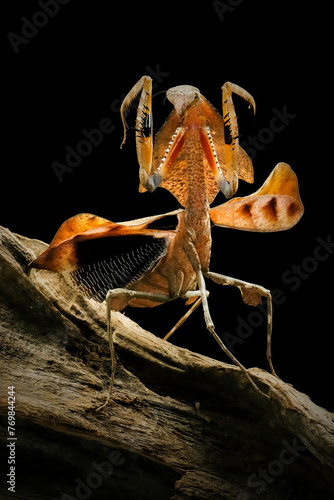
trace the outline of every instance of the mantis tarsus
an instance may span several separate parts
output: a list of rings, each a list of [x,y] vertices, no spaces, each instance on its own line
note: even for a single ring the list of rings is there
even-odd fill
[[[300,200],[296,175],[286,163],[279,163],[259,190],[246,197],[233,199],[213,208],[209,208],[220,189],[228,199],[237,191],[238,179],[253,183],[253,169],[251,160],[239,145],[237,120],[231,93],[239,94],[255,112],[255,102],[251,95],[236,85],[227,82],[222,88],[222,117],[200,93],[197,88],[184,85],[167,90],[167,97],[174,107],[170,115],[156,136],[153,147],[152,82],[150,77],[143,76],[124,99],[121,109],[125,143],[127,126],[125,119],[127,111],[135,98],[139,96],[136,124],[136,146],[139,165],[140,191],[153,191],[159,186],[169,190],[177,199],[183,208],[174,212],[119,224],[91,214],[79,214],[64,222],[46,251],[33,262],[31,267],[66,273],[85,295],[101,302],[106,299],[108,330],[112,360],[112,377],[107,401],[99,409],[105,408],[111,397],[116,366],[110,310],[123,310],[127,305],[135,307],[152,307],[177,298],[184,298],[192,307],[177,326],[202,302],[206,326],[222,349],[243,372],[254,388],[263,395],[244,366],[230,352],[217,334],[209,310],[205,278],[220,284],[239,287],[244,303],[254,306],[260,303],[263,296],[267,299],[268,318],[267,323],[267,356],[271,371],[276,376],[271,359],[272,303],[270,291],[261,286],[209,271],[211,248],[211,224],[247,231],[267,232],[286,230],[295,225],[303,214],[303,206]],[[158,228],[172,217],[178,217],[174,229]]]

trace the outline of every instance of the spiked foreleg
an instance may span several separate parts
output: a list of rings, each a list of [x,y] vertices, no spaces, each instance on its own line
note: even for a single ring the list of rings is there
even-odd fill
[[[124,99],[121,108],[121,114],[124,130],[124,136],[121,149],[126,140],[127,123],[125,119],[131,105],[136,97],[140,94],[140,98],[138,106],[136,121],[136,146],[138,162],[140,166],[140,170],[139,174],[140,180],[140,184],[143,190],[149,189],[149,185],[148,180],[151,172],[153,149],[153,130],[152,107],[152,79],[147,76],[143,76],[133,87]]]
[[[207,126],[199,130],[199,134],[202,147],[207,161],[219,188],[222,191],[226,198],[230,198],[233,194],[235,190],[231,188],[231,183],[226,179],[222,171],[218,160],[218,156],[216,152],[213,140],[211,135],[210,128]]]
[[[228,199],[237,191],[238,185],[239,157],[239,136],[237,118],[232,98],[232,93],[234,93],[247,101],[255,114],[255,102],[252,96],[242,88],[230,82],[226,82],[222,88],[222,107],[224,123],[225,143],[225,167],[227,171],[227,176],[229,181],[221,182],[220,188]]]

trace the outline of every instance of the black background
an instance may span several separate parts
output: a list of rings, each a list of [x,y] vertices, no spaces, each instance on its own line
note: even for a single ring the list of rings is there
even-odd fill
[[[213,228],[212,270],[281,291],[284,302],[276,306],[274,313],[273,358],[278,374],[320,405],[334,409],[330,379],[332,371],[332,254],[322,250],[324,260],[317,262],[313,256],[319,237],[326,241],[332,230],[331,183],[330,178],[331,158],[326,129],[330,127],[328,61],[323,25],[329,14],[300,2],[231,2],[230,11],[217,13],[216,2],[82,2],[70,0],[25,43],[19,43],[16,54],[7,36],[11,32],[22,36],[23,18],[43,22],[36,14],[41,8],[36,1],[10,2],[3,31],[3,136],[1,178],[1,224],[13,231],[49,242],[62,221],[80,212],[90,212],[114,221],[129,220],[178,208],[176,200],[165,190],[159,189],[153,194],[138,194],[138,174],[133,131],[129,133],[127,146],[120,151],[123,131],[118,110],[122,98],[143,74],[155,75],[155,93],[180,84],[195,85],[217,109],[221,109],[221,87],[227,79],[245,88],[256,99],[257,111],[254,119],[244,103],[236,101],[242,143],[249,135],[263,138],[276,109],[296,116],[256,153],[254,160],[255,186],[241,182],[237,195],[244,196],[258,189],[279,160],[289,163],[298,176],[305,214],[296,227],[284,233],[260,234]],[[242,303],[238,290],[209,283],[211,312],[219,334],[236,333],[239,316],[249,323],[252,309]],[[65,163],[67,145],[75,148],[84,138],[82,131],[95,129],[104,118],[111,119],[114,128],[71,173],[64,173],[61,183],[51,166],[54,161]],[[197,310],[171,341],[223,361],[229,361],[206,331],[201,311]],[[127,315],[162,337],[185,311],[182,300],[150,310],[128,310]],[[266,335],[264,318],[259,326],[233,352],[247,367],[258,366],[267,369],[265,355]],[[172,108],[162,92],[153,99],[154,131],[159,129]],[[294,276],[293,266],[304,266],[299,282],[284,282],[282,275]],[[220,194],[214,204],[224,202]]]

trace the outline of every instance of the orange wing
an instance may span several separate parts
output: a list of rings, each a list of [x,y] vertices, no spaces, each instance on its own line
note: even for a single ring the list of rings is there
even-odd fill
[[[210,218],[213,223],[222,227],[232,228],[240,230],[262,232],[270,232],[286,230],[294,226],[299,220],[303,214],[304,208],[299,193],[297,177],[290,167],[290,166],[284,163],[278,163],[261,188],[250,196],[235,198],[217,207],[210,209]]]
[[[150,272],[167,252],[169,244],[175,232],[162,229],[151,229],[150,224],[159,225],[158,221],[164,218],[164,216],[157,216],[149,219],[142,223],[135,221],[126,224],[117,224],[91,214],[80,214],[69,219],[62,224],[47,250],[31,263],[30,267],[68,274],[71,280],[85,296],[102,302],[105,298],[107,291],[111,289],[122,288],[134,283]]]

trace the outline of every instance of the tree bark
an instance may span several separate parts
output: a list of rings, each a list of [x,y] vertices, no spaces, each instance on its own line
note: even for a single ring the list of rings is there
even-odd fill
[[[105,306],[86,299],[73,290],[62,276],[45,271],[39,271],[27,276],[27,264],[47,247],[44,243],[17,235],[0,227],[0,285],[1,379],[0,410],[2,422],[1,498],[48,499],[98,498],[147,499],[295,499],[334,498],[334,435],[333,414],[317,406],[305,395],[263,370],[251,369],[250,374],[269,398],[264,398],[255,391],[238,368],[174,346],[145,331],[121,313],[111,313],[115,330],[115,344],[118,360],[112,404],[101,412],[93,411],[106,399],[110,374],[110,355],[106,333]],[[15,494],[8,491],[8,441],[8,387],[15,387]]]

